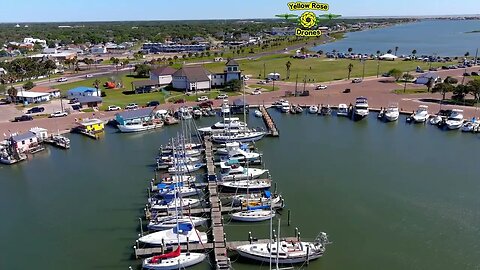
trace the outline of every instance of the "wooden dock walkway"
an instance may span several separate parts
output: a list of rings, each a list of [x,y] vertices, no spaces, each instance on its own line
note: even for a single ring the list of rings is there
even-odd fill
[[[275,137],[277,137],[279,136],[279,132],[272,118],[268,112],[265,106],[260,106],[259,109],[262,114],[262,117],[264,121],[268,131],[268,135]]]

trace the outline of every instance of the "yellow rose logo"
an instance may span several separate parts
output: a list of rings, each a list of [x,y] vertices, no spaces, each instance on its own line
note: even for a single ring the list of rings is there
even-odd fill
[[[303,28],[311,28],[316,25],[317,21],[317,19],[315,13],[308,11],[306,12],[304,12],[300,17],[300,23]]]

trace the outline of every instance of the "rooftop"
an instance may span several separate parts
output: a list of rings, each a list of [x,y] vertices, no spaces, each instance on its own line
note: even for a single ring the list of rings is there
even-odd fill
[[[21,141],[26,140],[31,138],[35,138],[36,136],[33,132],[29,131],[28,132],[19,134],[16,135],[11,137],[12,139],[13,140],[19,142],[17,141]]]
[[[68,91],[69,94],[74,93],[79,93],[92,92],[97,91],[96,88],[89,87],[83,86],[78,86],[80,87],[73,88],[69,90]]]
[[[237,66],[239,65],[238,62],[237,62],[233,59],[229,59],[226,64],[226,66]]]
[[[157,76],[161,76],[170,75],[174,74],[177,70],[169,66],[161,66],[163,67],[159,67],[152,70],[151,73]]]
[[[36,98],[40,97],[49,96],[49,94],[47,93],[38,92],[28,91],[20,91],[17,93],[17,97],[32,98]]]
[[[76,98],[80,104],[83,104],[97,102],[101,102],[104,100],[100,97],[94,96],[78,96],[80,97],[76,97]]]
[[[93,118],[91,119],[86,119],[83,121],[79,122],[79,125],[86,126],[98,124],[102,124],[103,122],[102,120]]]
[[[207,70],[201,66],[185,66],[175,72],[172,76],[175,77],[186,77],[188,81],[193,82],[209,81],[208,75],[212,74]]]
[[[152,116],[154,107],[149,107],[151,108],[145,108],[134,110],[126,111],[117,113],[116,116],[123,118],[125,120],[133,119],[150,116],[151,114]]]

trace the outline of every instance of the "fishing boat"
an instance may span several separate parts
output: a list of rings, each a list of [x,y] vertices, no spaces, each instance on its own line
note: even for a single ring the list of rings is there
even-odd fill
[[[263,138],[266,134],[264,131],[255,131],[254,130],[250,131],[237,133],[232,133],[218,134],[212,135],[212,138],[213,142],[217,143],[236,142],[254,142],[259,140]]]
[[[171,229],[160,231],[154,232],[146,235],[139,238],[138,241],[149,245],[164,245],[169,246],[178,244],[195,243],[205,243],[208,241],[207,234],[203,232],[197,231],[191,223],[180,223]]]
[[[458,129],[461,127],[462,127],[464,121],[463,116],[463,110],[457,109],[453,109],[451,114],[450,115],[447,119],[445,123],[448,129],[453,130]]]
[[[261,117],[263,116],[261,111],[257,110],[255,110],[254,113],[255,116],[260,118]]]
[[[366,97],[358,97],[356,100],[353,110],[353,119],[356,120],[360,120],[368,116],[369,112],[369,108],[368,101]]]
[[[245,168],[241,166],[237,160],[231,160],[227,162],[220,162],[220,167],[221,181],[241,180],[248,179],[254,179],[259,177],[268,171],[268,170],[253,168]]]
[[[175,250],[169,253],[158,255],[144,259],[142,265],[143,269],[160,270],[169,270],[184,269],[188,267],[193,266],[200,263],[206,259],[206,255],[202,253],[196,253],[190,252],[186,253],[182,253],[179,245]]]
[[[348,116],[349,112],[348,111],[348,106],[345,104],[340,104],[338,105],[337,116]]]
[[[425,123],[429,118],[430,117],[428,113],[428,106],[424,105],[420,105],[416,111],[415,111],[411,117],[415,123]]]
[[[115,119],[118,124],[117,127],[121,132],[128,133],[145,131],[163,127],[164,123],[161,116],[154,111],[154,108],[145,108],[143,109],[131,110],[120,112],[115,115]]]
[[[192,164],[186,163],[180,163],[182,164],[178,164],[175,166],[168,168],[168,172],[171,173],[189,173],[194,172],[200,169],[206,165],[205,163],[196,163]]]
[[[238,180],[240,181],[235,181],[219,182],[219,186],[226,189],[238,190],[242,191],[245,190],[253,191],[258,190],[262,190],[267,189],[271,187],[271,183],[270,181],[262,180]]]
[[[472,119],[465,122],[462,126],[461,131],[464,132],[474,132],[478,131],[480,125],[480,121],[474,117]]]
[[[192,198],[164,198],[166,199],[156,200],[152,200],[151,205],[151,210],[154,211],[165,211],[172,210],[177,208],[181,208],[186,209],[190,207],[195,207],[199,205],[200,205],[200,200]]]
[[[295,241],[279,241],[267,243],[257,243],[244,245],[240,246],[236,249],[240,256],[253,260],[267,263],[271,262],[281,264],[298,264],[317,259],[324,255],[325,249],[325,245],[328,240],[326,233],[321,233],[321,236],[313,242]]]
[[[310,106],[308,110],[309,112],[309,113],[313,114],[317,114],[319,110],[318,107],[318,106],[313,105],[311,106]]]
[[[250,210],[237,212],[230,215],[232,220],[246,222],[259,222],[267,220],[268,220],[276,215],[275,211],[259,209],[260,210]]]
[[[393,103],[392,103],[384,110],[383,117],[386,121],[393,122],[398,120],[399,116],[399,112],[398,105]]]
[[[193,225],[193,227],[203,226],[207,224],[208,219],[207,218],[192,216],[182,216],[172,215],[170,216],[165,216],[155,217],[154,219],[150,220],[149,224],[147,226],[149,230],[153,230],[158,231],[171,229],[175,227],[176,227],[177,223],[189,223]]]

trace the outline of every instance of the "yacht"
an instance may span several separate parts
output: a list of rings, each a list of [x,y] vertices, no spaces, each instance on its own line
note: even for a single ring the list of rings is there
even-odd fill
[[[399,112],[398,105],[396,104],[391,104],[384,110],[383,115],[385,120],[390,122],[397,121],[399,117]]]
[[[285,241],[265,243],[256,243],[244,245],[237,247],[237,251],[240,256],[257,261],[267,263],[271,262],[281,264],[302,264],[306,262],[320,258],[324,254],[326,242],[328,241],[327,237],[325,233],[321,233],[321,236],[313,242],[295,241]]]
[[[313,105],[311,106],[310,106],[308,110],[309,112],[309,113],[313,114],[317,114],[319,110],[318,106]]]
[[[204,127],[197,130],[201,133],[209,133],[207,134],[216,133],[221,133],[225,131],[226,130],[230,131],[237,130],[246,130],[247,126],[247,124],[239,120],[239,118],[233,117],[231,118],[224,118],[223,120],[216,123],[209,127]]]
[[[429,117],[428,110],[428,106],[424,105],[420,105],[417,110],[413,113],[412,117],[415,123],[423,123],[427,121]]]
[[[237,191],[249,191],[262,190],[269,189],[271,186],[271,182],[266,180],[261,180],[255,179],[257,180],[243,180],[237,181],[219,182],[219,186],[220,186],[225,189],[229,189]]]
[[[368,116],[369,112],[369,107],[367,98],[363,97],[358,97],[354,106],[353,113],[354,120],[360,120]]]
[[[269,220],[274,217],[276,213],[274,210],[269,210],[271,209],[265,210],[260,209],[258,210],[250,210],[242,211],[234,213],[231,214],[231,219],[236,221],[249,222],[259,222],[267,220]]]
[[[240,165],[237,160],[231,160],[227,162],[221,162],[220,165],[221,180],[224,181],[239,180],[250,179],[254,179],[259,177],[268,171],[268,170],[253,168],[245,168]]]
[[[447,119],[445,123],[449,130],[459,129],[461,127],[462,127],[464,121],[463,114],[463,110],[455,109],[453,109],[451,114],[450,115]]]
[[[348,106],[345,104],[340,104],[338,105],[337,116],[348,116],[349,112],[348,114]]]
[[[217,143],[236,142],[252,142],[257,141],[263,138],[266,134],[265,132],[261,131],[255,131],[251,131],[235,133],[219,134],[212,135],[212,140]]]
[[[207,224],[208,219],[203,217],[189,216],[180,216],[172,215],[170,216],[162,216],[151,219],[147,226],[149,230],[159,231],[163,230],[167,230],[176,227],[177,223],[189,223],[193,225],[193,227],[203,226]]]
[[[190,223],[180,223],[172,228],[167,230],[159,231],[148,234],[139,238],[138,241],[146,244],[153,245],[164,245],[169,246],[178,244],[195,243],[208,243],[207,234],[204,232],[200,232],[194,228],[194,226]]]
[[[192,253],[194,252],[181,253],[180,245],[175,251],[168,253],[147,258],[143,260],[142,267],[143,269],[158,270],[184,269],[188,267],[193,266],[200,263],[205,260],[207,254],[201,253]]]
[[[167,198],[167,199],[152,201],[151,204],[151,210],[154,211],[164,211],[173,210],[177,208],[181,208],[186,209],[190,207],[195,207],[199,205],[200,205],[200,200],[192,198],[177,198],[173,199],[171,198]]]
[[[223,100],[223,102],[221,108],[221,114],[225,116],[225,115],[229,115],[231,111],[230,108],[229,103],[228,105],[228,100]]]
[[[282,113],[286,113],[290,112],[290,105],[289,101],[285,100],[282,103],[281,101],[280,108],[280,109]]]
[[[331,111],[330,105],[324,105],[322,104],[319,112],[318,113],[325,116],[327,115],[331,115],[332,109]]]
[[[189,120],[192,119],[192,115],[190,111],[187,107],[181,107],[178,112],[178,118],[185,120]]]
[[[480,121],[474,117],[470,120],[465,122],[462,126],[461,130],[463,131],[461,132],[474,132],[478,131],[480,125]]]
[[[282,110],[280,109],[284,106],[282,105],[288,103],[288,101],[284,99],[281,99],[273,103],[273,106],[280,110]]]
[[[231,147],[227,152],[227,156],[220,159],[224,161],[231,160],[235,160],[239,162],[246,163],[246,162],[250,163],[254,163],[260,161],[262,156],[260,153],[252,152],[243,149],[239,147]]]

